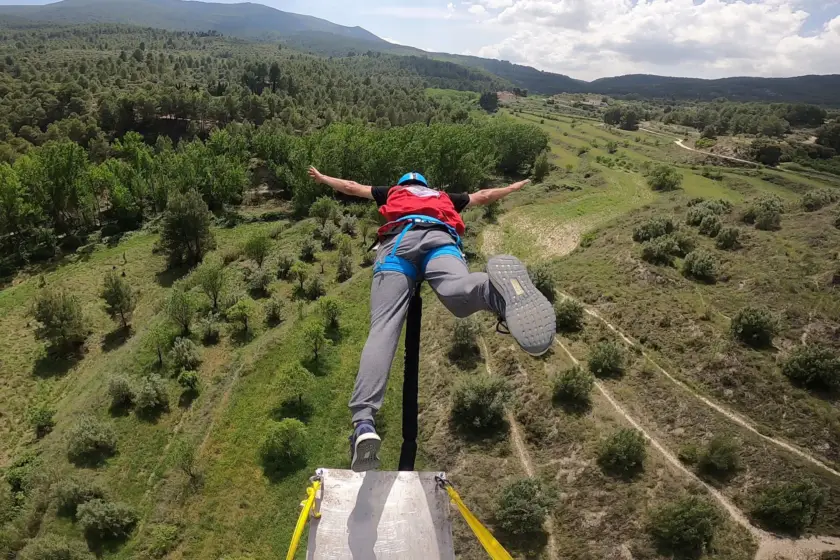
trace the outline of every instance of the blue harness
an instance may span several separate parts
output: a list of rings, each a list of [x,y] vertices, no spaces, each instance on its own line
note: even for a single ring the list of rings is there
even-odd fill
[[[465,262],[464,256],[461,250],[462,242],[458,233],[452,226],[432,217],[421,215],[408,215],[389,223],[385,227],[391,226],[396,227],[402,224],[407,224],[398,236],[390,254],[377,261],[374,266],[374,273],[383,272],[400,272],[415,282],[419,282],[423,280],[428,263],[433,259],[444,256],[453,256]],[[443,227],[454,239],[456,243],[438,247],[429,251],[424,257],[419,272],[412,262],[396,255],[399,246],[407,232],[418,224],[426,224]]]

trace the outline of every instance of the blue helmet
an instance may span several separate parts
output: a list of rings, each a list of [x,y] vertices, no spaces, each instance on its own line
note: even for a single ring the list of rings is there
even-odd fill
[[[429,187],[428,182],[424,176],[415,172],[411,172],[406,174],[398,181],[397,185],[400,186],[407,184],[420,184],[424,186]]]

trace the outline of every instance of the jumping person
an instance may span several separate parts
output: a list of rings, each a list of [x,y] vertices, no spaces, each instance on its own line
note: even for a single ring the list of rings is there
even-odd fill
[[[502,188],[482,190],[472,194],[455,193],[450,194],[430,188],[427,180],[418,173],[407,173],[392,187],[373,187],[324,175],[312,166],[308,172],[312,179],[343,194],[374,200],[388,223],[379,230],[379,243],[371,293],[371,324],[350,404],[354,429],[351,438],[351,468],[358,473],[378,468],[381,440],[375,431],[374,416],[383,404],[389,375],[411,298],[420,281],[426,280],[445,307],[457,317],[464,318],[480,311],[492,311],[504,322],[520,346],[529,354],[539,357],[549,349],[554,339],[555,317],[551,304],[533,285],[523,264],[513,256],[495,256],[488,261],[485,273],[470,273],[460,249],[465,226],[460,213],[469,206],[489,205],[524,187],[530,181],[521,181]]]

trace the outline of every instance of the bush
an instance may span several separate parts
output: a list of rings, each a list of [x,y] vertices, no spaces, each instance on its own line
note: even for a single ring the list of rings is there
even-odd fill
[[[674,167],[664,164],[660,164],[653,169],[648,176],[647,181],[649,186],[656,191],[673,191],[678,189],[682,183],[683,177]]]
[[[110,379],[108,389],[108,393],[112,401],[111,406],[114,408],[121,408],[130,407],[133,403],[135,399],[134,390],[131,383],[127,377],[122,375],[118,375]]]
[[[671,554],[677,554],[692,557],[700,554],[710,546],[716,531],[723,520],[717,509],[705,499],[695,496],[686,496],[677,501],[665,505],[655,510],[651,514],[648,526],[649,532],[659,548]]]
[[[371,251],[365,251],[362,256],[361,267],[371,267],[374,263],[376,258],[376,254]]]
[[[179,288],[177,288],[172,291],[167,301],[166,308],[167,314],[171,321],[181,328],[181,333],[185,336],[190,335],[190,328],[195,311],[195,305],[190,294]]]
[[[215,248],[215,240],[210,227],[210,213],[200,194],[193,190],[189,190],[186,194],[174,193],[170,195],[167,207],[163,214],[160,243],[168,259],[170,267],[185,265],[192,267],[200,263],[207,252]]]
[[[342,233],[351,237],[356,237],[357,233],[358,225],[358,220],[356,217],[348,215],[343,217],[340,222],[340,229]]]
[[[286,223],[281,223],[272,227],[269,232],[268,237],[274,240],[276,240],[281,237],[286,228]],[[263,215],[263,219],[266,220],[266,215]]]
[[[42,438],[51,431],[55,424],[54,418],[55,410],[48,406],[41,404],[29,410],[28,415],[29,423],[38,438]]]
[[[201,337],[201,341],[206,345],[215,344],[220,340],[221,334],[221,328],[218,315],[212,313],[200,321],[198,331]]]
[[[247,258],[253,261],[261,268],[266,258],[269,254],[271,249],[271,240],[265,235],[257,234],[250,237],[245,243],[243,250]]]
[[[86,534],[103,540],[122,539],[129,536],[137,522],[138,516],[132,507],[126,504],[110,502],[100,499],[94,499],[79,506],[77,512],[78,523]]]
[[[330,197],[322,196],[315,201],[309,208],[309,216],[318,219],[322,227],[325,224],[329,221],[334,221],[340,214],[340,208],[338,202],[331,198]]]
[[[732,475],[739,467],[739,446],[738,442],[731,438],[724,436],[718,436],[712,439],[700,455],[698,459],[698,466],[700,471],[708,475],[720,477]]]
[[[605,472],[620,476],[630,476],[642,470],[646,456],[646,442],[644,436],[638,431],[634,429],[621,429],[601,442],[598,454],[598,463]]]
[[[622,374],[624,370],[624,352],[618,344],[610,341],[604,341],[597,344],[590,354],[588,361],[589,370],[596,376],[603,377],[617,376]]]
[[[675,256],[684,257],[695,249],[695,239],[688,231],[678,230],[669,236],[669,249],[672,250]]]
[[[113,320],[119,318],[122,327],[127,328],[132,313],[136,305],[136,299],[127,281],[122,278],[117,272],[112,270],[107,273],[100,296],[105,302],[105,307],[106,311]]]
[[[340,234],[336,239],[336,244],[338,251],[339,257],[343,257],[352,258],[353,252],[353,240],[349,236],[344,234]]]
[[[521,478],[506,484],[499,495],[495,516],[498,525],[502,530],[515,535],[524,535],[538,533],[543,531],[543,526],[549,513],[552,502],[552,497],[537,478]]]
[[[198,347],[189,338],[177,338],[170,353],[170,357],[172,364],[176,371],[187,370],[195,370],[201,363],[201,359]]]
[[[814,212],[837,201],[839,197],[837,193],[831,190],[825,189],[811,191],[806,193],[801,200],[801,204],[804,210],[808,212]]]
[[[823,492],[812,481],[804,481],[796,483],[785,483],[766,489],[756,500],[751,510],[752,516],[769,529],[797,535],[812,525],[824,500]]]
[[[196,371],[186,370],[181,372],[178,376],[177,380],[180,386],[189,391],[197,391],[200,383],[200,379],[198,374]]]
[[[784,210],[784,203],[778,196],[768,196],[756,200],[747,210],[743,216],[743,222],[750,224],[755,224],[756,228],[762,230],[776,230],[780,228],[781,220],[781,216]]]
[[[300,253],[300,259],[305,262],[314,262],[316,254],[319,249],[317,244],[315,240],[310,238],[305,238],[301,246]]]
[[[478,337],[480,333],[480,327],[474,319],[470,318],[454,319],[454,326],[452,334],[452,339],[451,354],[457,356],[462,356],[474,353],[478,351]]]
[[[149,543],[146,549],[147,554],[153,558],[163,558],[176,547],[180,539],[181,533],[181,528],[176,525],[166,524],[157,524],[150,527],[149,535]]]
[[[330,329],[335,329],[339,327],[339,319],[342,311],[340,303],[338,299],[334,297],[327,297],[320,300],[318,304],[319,311],[323,317],[325,328]]]
[[[574,332],[582,330],[584,323],[584,308],[582,304],[572,298],[567,298],[562,301],[554,304],[554,308],[556,319],[556,324],[558,332]]]
[[[315,275],[307,282],[304,291],[306,298],[313,301],[318,299],[326,293],[326,290],[321,276]]]
[[[69,429],[68,444],[68,457],[74,462],[90,461],[97,462],[102,458],[112,455],[117,449],[117,438],[113,427],[97,420],[90,416],[83,416]]]
[[[716,278],[716,263],[712,255],[702,250],[695,250],[687,255],[683,264],[683,274],[708,282],[714,282]]]
[[[284,280],[289,278],[290,272],[292,268],[295,263],[294,257],[287,255],[281,255],[278,257],[277,268],[277,275],[278,279]]]
[[[716,237],[720,232],[722,228],[722,223],[719,217],[715,215],[706,215],[701,221],[699,228],[699,232],[702,234],[712,238]]]
[[[318,362],[324,350],[329,344],[329,339],[326,338],[326,332],[322,322],[315,321],[311,321],[304,326],[303,337],[312,358],[316,362]]]
[[[548,175],[551,169],[551,165],[548,158],[548,153],[544,151],[537,158],[534,163],[533,171],[534,181],[538,183],[543,181]]]
[[[11,492],[19,497],[27,495],[32,488],[33,484],[33,480],[41,464],[40,458],[35,453],[30,451],[16,458],[5,470],[5,480],[8,485]]]
[[[828,348],[817,345],[806,345],[796,348],[784,363],[782,367],[783,374],[793,381],[812,388],[835,390],[840,389],[840,358]]]
[[[272,280],[270,275],[264,268],[259,268],[251,274],[249,281],[249,289],[256,294],[267,294],[269,286]]]
[[[88,551],[87,547],[82,543],[68,540],[64,537],[52,534],[49,534],[29,540],[26,545],[19,553],[16,557],[19,560],[94,560],[96,557]]]
[[[531,279],[535,286],[552,304],[556,300],[555,285],[555,281],[548,263],[542,263],[528,268],[528,272]]]
[[[226,265],[230,264],[239,260],[242,255],[242,248],[238,246],[234,246],[229,248],[228,248],[221,251],[221,256],[223,264]]]
[[[634,229],[633,238],[635,242],[644,242],[670,234],[675,231],[676,227],[672,219],[668,218],[655,217]]]
[[[77,508],[81,505],[95,499],[105,499],[105,493],[103,489],[96,484],[81,478],[71,478],[58,483],[54,488],[54,494],[57,504],[59,514],[62,515],[75,518],[77,514]]]
[[[673,262],[674,255],[680,252],[680,247],[674,238],[670,236],[664,236],[644,243],[642,247],[642,259],[647,262],[656,265],[661,265],[670,266]]]
[[[480,375],[462,380],[453,389],[452,419],[461,430],[482,434],[501,429],[505,424],[504,408],[508,398],[508,389],[503,378],[486,375]]]
[[[717,248],[723,250],[730,250],[738,248],[740,245],[739,239],[740,235],[740,230],[735,227],[728,227],[721,230],[716,239],[715,243]]]
[[[283,321],[283,312],[285,305],[284,300],[277,296],[275,296],[268,300],[264,306],[265,319],[268,324],[273,325],[277,325]]]
[[[319,234],[320,238],[325,249],[331,249],[335,247],[335,241],[340,232],[340,231],[332,222],[328,222],[320,229]]]
[[[305,425],[297,419],[285,419],[280,422],[272,425],[261,445],[260,454],[266,472],[273,474],[281,474],[291,472],[303,466],[306,460],[306,449],[307,431]]]
[[[30,315],[37,321],[36,335],[38,339],[47,341],[59,355],[66,356],[79,348],[84,342],[87,337],[88,331],[84,321],[81,305],[78,298],[63,291],[45,289],[37,295]]]
[[[589,403],[591,391],[594,385],[595,380],[591,373],[584,370],[578,366],[568,369],[556,377],[553,384],[553,396],[556,401],[583,404]]]
[[[169,401],[165,383],[163,379],[158,375],[153,374],[148,376],[140,383],[135,396],[135,405],[139,413],[149,413],[160,410],[164,410],[168,407]]]
[[[767,310],[752,307],[746,307],[738,312],[732,320],[731,327],[731,332],[733,337],[750,346],[758,348],[770,346],[772,343],[772,339],[776,332],[777,326],[771,315]]]
[[[257,308],[254,300],[248,297],[243,297],[237,303],[227,310],[226,314],[227,320],[237,326],[242,332],[247,333],[250,331]]]
[[[337,266],[337,276],[336,278],[338,282],[343,282],[350,279],[353,275],[353,264],[352,257],[345,255],[340,255]]]
[[[223,262],[219,259],[213,256],[209,256],[196,270],[193,274],[193,278],[196,284],[207,296],[210,299],[213,310],[218,310],[221,297],[228,280],[228,275]]]

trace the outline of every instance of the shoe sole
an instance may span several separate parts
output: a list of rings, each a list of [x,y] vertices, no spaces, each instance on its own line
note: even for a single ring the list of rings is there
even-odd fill
[[[486,268],[492,284],[505,300],[505,321],[510,332],[524,351],[533,356],[542,356],[552,347],[556,330],[556,319],[553,307],[546,297],[535,287],[529,276],[525,265],[517,258],[505,255],[491,258]]]
[[[381,440],[379,436],[375,434],[370,433],[361,435],[356,441],[355,444],[353,457],[351,463],[351,469],[355,472],[363,472],[378,469],[380,465],[380,461],[378,454],[381,447]]]

